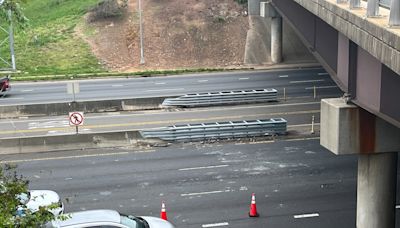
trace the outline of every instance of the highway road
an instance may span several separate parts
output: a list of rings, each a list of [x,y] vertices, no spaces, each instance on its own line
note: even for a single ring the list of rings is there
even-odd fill
[[[140,130],[177,124],[200,123],[224,121],[247,120],[274,118],[280,117],[285,118],[290,126],[295,125],[300,125],[311,124],[312,117],[314,114],[316,123],[319,123],[320,105],[320,100],[304,99],[302,101],[284,102],[272,102],[264,104],[233,106],[224,106],[220,107],[177,110],[160,110],[136,112],[130,112],[98,114],[89,114],[85,115],[84,126],[80,126],[80,133],[91,133],[113,131]],[[69,134],[75,134],[75,127],[69,126],[68,116],[61,116],[21,119],[0,119],[0,138],[35,136]]]
[[[200,144],[202,143],[178,144],[163,148],[149,148],[142,150],[136,148],[97,150],[67,151],[63,152],[2,156],[3,162],[15,162],[18,166],[18,171],[30,179],[31,189],[54,189],[64,198],[66,211],[76,211],[88,209],[109,208],[130,214],[159,216],[161,200],[166,200],[168,218],[178,227],[229,227],[320,228],[355,227],[356,203],[357,156],[336,156],[321,147],[318,139],[297,140],[271,142]],[[252,192],[256,193],[256,201],[260,218],[251,218],[247,216]]]
[[[328,95],[333,93],[337,94],[339,90],[328,74],[321,68],[309,69],[279,70],[211,73],[184,75],[139,78],[135,77],[89,80],[83,80],[79,81],[80,92],[74,96],[76,101],[102,100],[147,97],[170,96],[176,96],[191,93],[222,91],[273,88],[278,89],[280,97],[283,92],[283,88],[286,88],[287,95],[294,97],[309,96],[313,94],[313,88],[315,85],[320,96]],[[0,105],[30,104],[45,103],[70,102],[74,100],[73,95],[67,93],[67,84],[73,81],[61,81],[57,82],[38,82],[22,83],[12,82],[12,88],[7,97],[0,99]]]

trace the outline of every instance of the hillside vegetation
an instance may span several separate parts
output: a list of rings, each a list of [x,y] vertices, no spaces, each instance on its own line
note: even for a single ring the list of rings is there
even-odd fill
[[[137,0],[39,0],[30,0],[22,5],[26,16],[29,20],[29,25],[25,30],[17,29],[15,33],[15,46],[17,69],[21,71],[24,75],[73,74],[107,72],[130,72],[139,70],[196,68],[237,66],[242,64],[246,34],[248,27],[247,18],[243,12],[245,5],[242,0],[170,0],[166,1],[152,0],[143,0],[144,46],[145,64],[139,64],[140,51],[139,40],[139,22],[137,8]],[[127,6],[123,14],[108,18],[97,18],[87,13],[102,1],[116,2],[123,2]],[[7,51],[3,47],[2,52]]]

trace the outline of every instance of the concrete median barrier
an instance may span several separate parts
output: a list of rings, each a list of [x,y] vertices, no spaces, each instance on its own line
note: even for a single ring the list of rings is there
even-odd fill
[[[2,148],[0,154],[14,154],[25,153],[46,152],[55,151],[74,150],[100,148],[115,147],[132,146],[137,145],[141,138],[140,134],[136,131],[126,131],[122,132],[112,132],[89,134],[74,134],[66,135],[46,136],[15,138],[8,138],[0,139],[0,144]]]
[[[118,111],[126,111],[149,110],[159,109],[161,104],[165,98],[174,98],[172,97],[153,97],[149,98],[140,98],[128,99],[112,100],[90,101],[67,102],[63,103],[32,104],[22,105],[0,106],[0,118],[12,118],[28,116],[43,116],[68,115],[68,112],[75,111],[81,111],[87,113],[94,113]]]

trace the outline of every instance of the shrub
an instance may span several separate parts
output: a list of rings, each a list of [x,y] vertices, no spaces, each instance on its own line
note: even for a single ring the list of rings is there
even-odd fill
[[[102,0],[94,7],[90,10],[90,14],[88,18],[89,21],[94,21],[107,18],[118,17],[122,15],[127,7],[127,4],[128,0]]]

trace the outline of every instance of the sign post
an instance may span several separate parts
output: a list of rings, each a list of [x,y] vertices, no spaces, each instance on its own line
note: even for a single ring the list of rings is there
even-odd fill
[[[75,126],[76,128],[76,134],[78,134],[78,126],[82,126],[83,124],[84,116],[83,112],[69,112],[69,125],[71,126]]]

